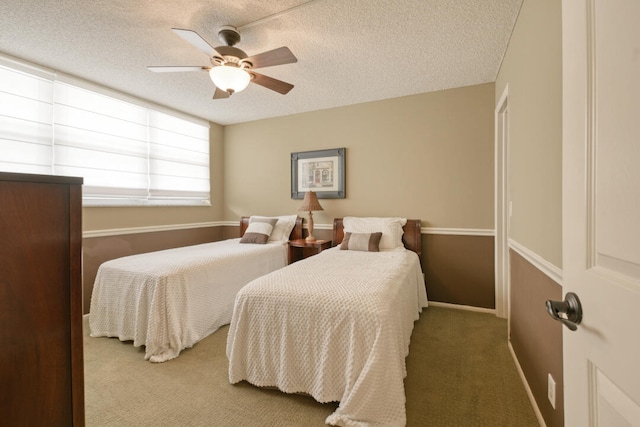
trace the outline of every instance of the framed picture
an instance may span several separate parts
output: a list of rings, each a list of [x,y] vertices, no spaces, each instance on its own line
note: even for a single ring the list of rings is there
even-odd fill
[[[310,191],[316,192],[318,198],[345,198],[345,148],[323,150],[291,153],[291,199],[303,199],[305,192]]]

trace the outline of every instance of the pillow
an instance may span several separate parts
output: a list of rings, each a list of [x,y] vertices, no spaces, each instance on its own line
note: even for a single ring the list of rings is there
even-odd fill
[[[367,251],[370,252],[379,252],[379,244],[382,236],[382,232],[366,233],[354,233],[346,232],[340,247],[341,250]]]
[[[260,218],[250,217],[249,224],[243,236],[240,241],[240,243],[247,243],[266,244],[269,238],[272,233],[277,220],[276,218]]]
[[[382,235],[379,246],[379,250],[389,250],[393,249],[404,248],[402,241],[402,237],[404,232],[402,228],[406,223],[406,218],[401,218],[389,217],[385,218],[365,217],[345,217],[343,220],[344,232],[357,233],[365,233],[382,232]]]
[[[288,241],[291,233],[296,223],[298,216],[296,215],[288,215],[284,216],[273,217],[277,219],[277,222],[271,235],[268,242],[281,242],[283,243]]]

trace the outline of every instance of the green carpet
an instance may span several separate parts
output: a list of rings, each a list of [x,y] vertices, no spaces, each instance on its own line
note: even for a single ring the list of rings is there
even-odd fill
[[[177,359],[159,364],[144,361],[144,350],[112,338],[89,338],[88,322],[85,317],[85,391],[86,423],[87,427],[131,426],[323,426],[325,418],[335,410],[337,404],[321,404],[306,396],[286,394],[272,389],[262,389],[243,383],[232,385],[228,383],[225,349],[228,326],[224,327],[181,354]],[[539,426],[507,346],[507,323],[493,315],[438,307],[428,307],[415,324],[407,364],[408,373],[405,383],[408,426]]]

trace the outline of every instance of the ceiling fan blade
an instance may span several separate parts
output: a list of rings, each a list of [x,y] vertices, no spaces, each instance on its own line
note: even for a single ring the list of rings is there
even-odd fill
[[[151,71],[156,73],[171,72],[199,71],[207,71],[212,67],[200,66],[148,66],[147,68]]]
[[[229,98],[229,93],[220,89],[217,87],[216,86],[215,91],[213,97],[213,99],[218,99]]]
[[[251,82],[260,85],[264,87],[275,91],[284,95],[288,93],[294,86],[290,84],[273,78],[250,71],[252,78]]]
[[[192,45],[205,53],[210,57],[215,56],[222,56],[202,37],[194,31],[185,29],[173,28],[172,27],[172,31],[179,36]]]
[[[254,55],[243,60],[240,62],[250,62],[253,69],[285,64],[293,63],[297,62],[297,58],[293,54],[288,47],[280,47],[280,48]]]

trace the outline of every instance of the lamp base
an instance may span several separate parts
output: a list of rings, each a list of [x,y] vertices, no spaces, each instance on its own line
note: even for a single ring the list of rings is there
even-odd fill
[[[313,242],[317,239],[312,235],[314,226],[313,219],[312,211],[309,211],[308,230],[308,235],[305,240],[308,242]]]

